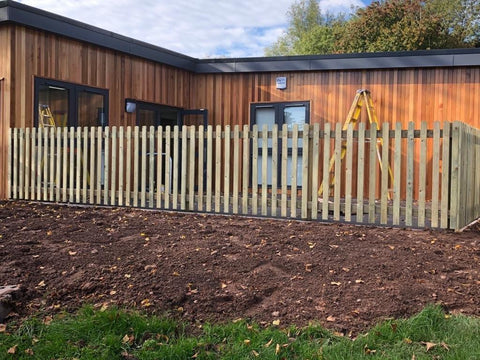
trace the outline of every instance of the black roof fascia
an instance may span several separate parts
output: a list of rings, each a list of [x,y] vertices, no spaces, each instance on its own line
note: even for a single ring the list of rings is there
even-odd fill
[[[309,71],[318,70],[349,70],[403,68],[452,67],[461,66],[480,66],[480,48],[429,50],[375,53],[320,55],[265,57],[214,59],[205,59],[201,60],[95,27],[87,24],[9,0],[0,0],[0,22],[11,22],[46,31],[122,52],[197,73],[234,73],[267,72]]]
[[[190,71],[194,71],[197,59],[124,36],[96,27],[45,11],[9,0],[0,1],[0,21],[7,21],[46,31],[122,52],[155,61]]]
[[[467,48],[461,49],[421,50],[415,51],[351,54],[317,55],[251,58],[199,60],[195,72],[202,73],[245,72],[269,72],[292,71],[333,70],[385,69],[392,68],[412,68],[470,66],[480,66],[480,48]]]

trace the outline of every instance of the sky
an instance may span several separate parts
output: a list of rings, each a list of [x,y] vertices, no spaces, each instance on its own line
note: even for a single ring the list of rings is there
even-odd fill
[[[270,45],[287,29],[287,12],[294,0],[124,0],[19,0],[18,2],[73,19],[161,47],[197,58],[246,57],[264,56],[264,48]],[[320,8],[331,13],[349,12],[352,7],[363,6],[369,0],[320,0]]]

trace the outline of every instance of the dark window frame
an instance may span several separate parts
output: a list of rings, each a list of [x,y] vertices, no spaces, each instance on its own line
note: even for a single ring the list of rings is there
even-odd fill
[[[68,114],[68,120],[67,127],[78,127],[78,97],[79,93],[84,92],[96,94],[104,96],[104,106],[105,121],[102,127],[108,126],[109,122],[109,90],[78,84],[46,78],[35,77],[34,82],[34,119],[33,123],[35,127],[38,127],[38,123],[39,89],[41,85],[48,86],[59,87],[67,89],[69,91],[68,100],[69,105]]]

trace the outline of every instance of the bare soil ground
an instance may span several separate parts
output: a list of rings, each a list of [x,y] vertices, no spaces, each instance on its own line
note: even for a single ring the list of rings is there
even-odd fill
[[[65,310],[72,311],[87,303],[103,306],[114,304],[142,309],[162,315],[166,313],[190,322],[219,321],[246,318],[267,324],[280,319],[280,325],[319,323],[333,330],[348,335],[364,331],[377,322],[390,317],[408,317],[430,303],[440,303],[447,311],[480,316],[480,227],[476,224],[463,233],[364,227],[335,224],[182,213],[154,212],[121,208],[96,208],[50,205],[22,202],[0,202],[0,285],[21,284],[22,290],[15,300],[17,316],[24,316],[41,311],[47,314]]]

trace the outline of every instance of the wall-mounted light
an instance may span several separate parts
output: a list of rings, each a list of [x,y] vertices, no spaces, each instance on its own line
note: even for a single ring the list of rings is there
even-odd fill
[[[277,77],[276,80],[276,88],[282,90],[286,89],[287,87],[287,78],[285,77]]]
[[[136,103],[135,101],[130,99],[126,99],[125,104],[125,111],[128,113],[132,113],[136,111]]]

